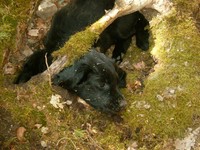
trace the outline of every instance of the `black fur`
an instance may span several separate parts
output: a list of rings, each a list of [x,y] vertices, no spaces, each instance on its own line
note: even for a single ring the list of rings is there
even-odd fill
[[[102,111],[111,113],[119,111],[125,104],[125,100],[119,91],[119,87],[124,87],[126,74],[124,71],[117,67],[111,59],[100,53],[92,51],[75,63],[73,66],[66,68],[62,71],[53,79],[53,83],[74,92],[92,106]],[[57,12],[54,17],[49,31],[46,36],[44,44],[45,45],[45,49],[36,52],[28,58],[21,72],[15,81],[16,84],[26,82],[33,76],[46,70],[45,57],[46,53],[49,65],[52,63],[52,59],[51,53],[63,46],[66,41],[74,34],[79,31],[84,30],[88,26],[97,20],[105,14],[105,10],[111,9],[114,4],[114,0],[75,0]],[[101,34],[99,40],[94,45],[94,47],[100,47],[101,52],[105,53],[111,45],[115,45],[112,57],[116,60],[122,61],[122,54],[126,52],[131,42],[132,35],[136,35],[136,43],[138,47],[144,50],[147,50],[149,46],[148,40],[149,36],[148,30],[145,30],[145,26],[147,26],[148,22],[141,13],[137,12],[117,19]]]
[[[56,13],[52,23],[52,25],[48,33],[45,41],[45,45],[49,52],[56,50],[63,46],[65,42],[69,39],[69,37],[79,31],[83,30],[97,20],[104,15],[106,10],[113,8],[114,4],[114,0],[85,0],[83,3],[83,0],[75,0],[74,2],[66,6]],[[144,28],[150,24],[141,13],[137,11],[137,12],[121,17],[115,20],[108,28],[104,30],[99,39],[94,45],[94,47],[100,47],[101,52],[105,53],[112,45],[115,45],[115,48],[113,52],[113,58],[118,61],[122,61],[122,54],[125,54],[127,50],[130,45],[133,34],[136,36],[136,42],[137,46],[143,50],[147,50],[149,48],[149,44],[148,40],[149,36],[148,30]]]
[[[111,25],[106,28],[100,36],[99,40],[95,43],[95,47],[100,47],[101,52],[106,53],[107,49],[111,47],[111,45],[115,45],[113,52],[112,58],[113,58],[117,61],[121,62],[122,60],[122,55],[125,54],[132,40],[133,35],[137,36],[136,37],[136,45],[143,50],[148,50],[149,48],[149,33],[147,29],[144,28],[149,25],[149,23],[141,13],[137,11],[137,12],[121,17],[115,20]]]
[[[24,83],[31,79],[31,77],[38,74],[43,72],[43,71],[47,69],[45,61],[45,54],[47,57],[48,64],[51,64],[53,59],[53,58],[47,51],[43,50],[38,50],[40,51],[37,51],[27,59],[27,61],[25,62],[22,70],[15,80],[14,82],[15,84]]]
[[[82,98],[89,104],[95,108],[101,111],[109,113],[114,113],[119,111],[126,106],[126,102],[122,94],[120,93],[119,88],[125,87],[126,83],[125,78],[126,78],[126,74],[123,70],[116,66],[113,60],[105,56],[105,55],[94,50],[93,50],[72,65],[71,67],[66,68],[54,77],[53,83],[71,91],[75,92],[76,94]]]
[[[45,44],[45,49],[35,53],[29,57],[24,66],[20,74],[14,83],[23,83],[29,80],[33,76],[46,70],[45,59],[45,53],[49,54],[47,58],[48,58],[49,66],[52,62],[51,53],[56,50],[63,46],[65,42],[69,39],[69,37],[79,31],[84,30],[88,26],[97,20],[105,14],[105,10],[111,9],[114,5],[114,0],[75,0],[64,7],[56,13],[53,19],[51,27],[45,39],[44,46]],[[131,42],[132,35],[136,35],[136,42],[137,46],[146,51],[149,47],[149,41],[148,43],[149,33],[145,28],[149,23],[140,12],[136,12],[131,14],[121,17],[117,19],[101,34],[99,39],[94,45],[94,47],[99,47],[104,54],[111,45],[116,45],[112,57],[117,61],[122,62],[122,54],[125,54]]]

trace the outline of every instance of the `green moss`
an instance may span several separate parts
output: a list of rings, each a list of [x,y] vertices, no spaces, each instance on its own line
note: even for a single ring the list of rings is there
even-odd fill
[[[103,149],[114,150],[120,150],[124,149],[124,145],[128,143],[127,141],[120,141],[120,139],[122,135],[122,133],[116,129],[118,127],[113,124],[109,124],[111,125],[108,125],[106,130],[105,133],[100,136],[97,137],[99,142],[100,142],[101,146],[102,144]],[[115,127],[115,129],[112,128]]]
[[[3,56],[3,55],[7,49],[11,50],[11,54],[15,49],[16,41],[17,40],[16,36],[16,32],[17,26],[20,22],[26,22],[29,17],[30,19],[30,14],[28,13],[31,7],[31,0],[1,0],[0,5],[0,66],[2,69]],[[4,78],[2,75],[2,70],[0,72],[1,76],[0,77],[0,86],[3,82]]]
[[[82,56],[87,53],[89,49],[90,49],[94,42],[98,37],[98,33],[91,32],[91,31],[89,28],[85,30],[77,33],[70,38],[62,48],[58,51],[54,52],[54,56],[62,55],[60,56],[66,55],[68,59],[68,61],[66,65],[67,66],[72,65],[74,61],[79,59]]]
[[[200,89],[199,81],[200,59],[200,53],[197,52],[200,48],[199,33],[195,26],[195,23],[192,17],[186,17],[187,15],[191,15],[191,13],[187,13],[181,10],[186,10],[182,7],[186,5],[186,6],[191,8],[195,5],[189,6],[185,4],[182,0],[181,4],[177,1],[178,5],[182,6],[180,12],[178,8],[173,10],[171,14],[164,18],[156,18],[152,20],[151,25],[152,35],[155,43],[151,50],[152,56],[158,60],[158,64],[154,67],[155,71],[149,75],[145,82],[145,87],[142,94],[131,93],[128,91],[123,91],[129,101],[129,106],[128,110],[124,115],[126,122],[134,129],[141,127],[138,139],[143,139],[145,135],[154,135],[157,137],[162,137],[164,139],[167,137],[174,137],[181,136],[184,134],[188,127],[194,127],[198,124],[194,123],[194,116],[198,116],[200,113],[199,89]],[[148,146],[146,140],[140,143],[141,145],[146,145],[148,149],[153,149],[155,143],[159,142],[160,138],[151,141],[154,137],[149,136],[148,140],[152,144]],[[138,107],[138,103],[144,103],[150,105],[150,108]],[[130,73],[128,77],[132,80],[132,78],[135,78],[136,73]],[[171,95],[168,93],[170,89],[175,93]],[[182,12],[185,15],[178,15]],[[159,100],[160,95],[163,99]]]
[[[31,6],[30,0],[25,2],[24,0],[15,0],[17,1],[9,0],[11,1],[2,0],[2,1],[0,4],[0,39],[0,43],[15,40],[15,38],[13,38],[15,35],[16,28],[19,22],[20,21],[24,20],[30,17],[28,13],[27,13],[29,10]]]
[[[120,123],[116,123],[113,119],[92,109],[88,109],[81,107],[74,102],[71,106],[66,106],[62,111],[55,108],[49,103],[51,96],[54,92],[48,83],[40,82],[39,84],[29,83],[23,87],[17,86],[17,87],[6,84],[1,84],[0,96],[0,105],[9,111],[15,124],[25,126],[27,131],[25,136],[27,140],[22,145],[17,139],[15,133],[6,140],[7,146],[14,145],[16,149],[41,149],[40,144],[41,140],[47,141],[48,146],[52,148],[69,149],[98,149],[98,146],[109,150],[122,149],[126,149],[133,141],[137,141],[139,149],[162,149],[163,144],[169,139],[182,135],[188,127],[192,127],[199,126],[200,103],[199,99],[200,79],[199,75],[200,65],[200,53],[198,53],[200,47],[199,34],[194,24],[191,10],[196,10],[197,3],[188,2],[180,0],[175,0],[175,8],[169,16],[153,18],[151,22],[151,29],[152,33],[151,40],[151,48],[150,52],[143,52],[132,45],[125,57],[131,64],[135,64],[144,61],[148,69],[152,68],[153,60],[151,54],[158,62],[154,68],[155,71],[146,77],[141,70],[128,70],[128,76],[127,83],[134,87],[135,81],[139,79],[144,80],[145,87],[138,90],[123,89],[122,91],[128,102],[127,110],[122,115],[124,121]],[[2,1],[0,12],[3,17],[0,23],[3,30],[0,34],[2,39],[0,47],[3,49],[8,48],[14,49],[14,39],[15,29],[19,21],[25,21],[27,13],[25,13],[30,7],[29,1],[25,3],[21,0],[11,1]],[[72,64],[75,60],[84,55],[98,36],[98,35],[87,30],[76,34],[71,38],[67,44],[59,51],[54,55],[65,55],[69,58],[68,65]],[[49,133],[45,134],[41,133],[41,129],[34,129],[34,124],[41,124],[49,128]],[[0,83],[3,83],[5,79],[1,72]],[[1,51],[0,56],[2,62],[3,51]],[[169,94],[170,88],[174,94]],[[157,97],[162,96],[163,100]],[[3,6],[9,7],[9,9]]]
[[[16,98],[19,96],[17,96],[15,91],[8,91],[8,89],[4,89],[6,90],[3,90],[4,99],[3,99],[2,103],[5,108],[9,110],[14,120],[20,124],[24,125],[25,126],[34,126],[35,123],[46,124],[45,117],[45,115],[41,112],[32,107],[32,103],[29,101],[25,103],[20,97],[20,100]],[[13,105],[14,104],[16,105]]]

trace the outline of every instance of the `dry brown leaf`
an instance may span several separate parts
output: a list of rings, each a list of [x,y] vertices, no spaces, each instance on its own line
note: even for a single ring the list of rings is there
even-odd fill
[[[145,61],[141,61],[141,62],[134,64],[133,65],[135,69],[140,70],[144,70],[146,66],[144,62]]]
[[[78,96],[78,101],[77,99],[78,103],[79,103],[83,104],[85,108],[90,108],[90,105],[85,102],[84,100],[79,97]]]
[[[22,142],[23,141],[25,140],[24,134],[26,130],[24,127],[19,127],[17,130],[17,136],[18,140]]]
[[[36,26],[38,29],[42,29],[43,27],[43,29],[47,28],[45,22],[45,21],[40,18],[37,18],[36,22]]]
[[[141,87],[142,85],[141,81],[137,80],[136,80],[134,85],[135,89],[137,89]]]
[[[133,88],[131,84],[127,84],[127,88],[130,93],[133,93],[134,92]]]
[[[95,128],[94,129],[90,123],[86,123],[86,127],[88,132],[92,135],[97,134],[97,130]]]

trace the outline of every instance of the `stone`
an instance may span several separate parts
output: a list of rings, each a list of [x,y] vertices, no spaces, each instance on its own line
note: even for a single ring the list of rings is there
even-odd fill
[[[44,20],[50,19],[55,13],[58,9],[56,5],[55,4],[51,2],[46,0],[47,1],[42,1],[40,5],[38,6],[38,10],[36,12],[37,16],[43,19]]]

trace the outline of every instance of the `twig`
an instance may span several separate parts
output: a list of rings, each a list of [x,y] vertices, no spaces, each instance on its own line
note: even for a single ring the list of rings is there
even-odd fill
[[[47,56],[47,52],[45,55],[45,62],[47,69],[48,75],[49,81],[48,79],[50,87],[51,87],[51,74],[48,63]]]

